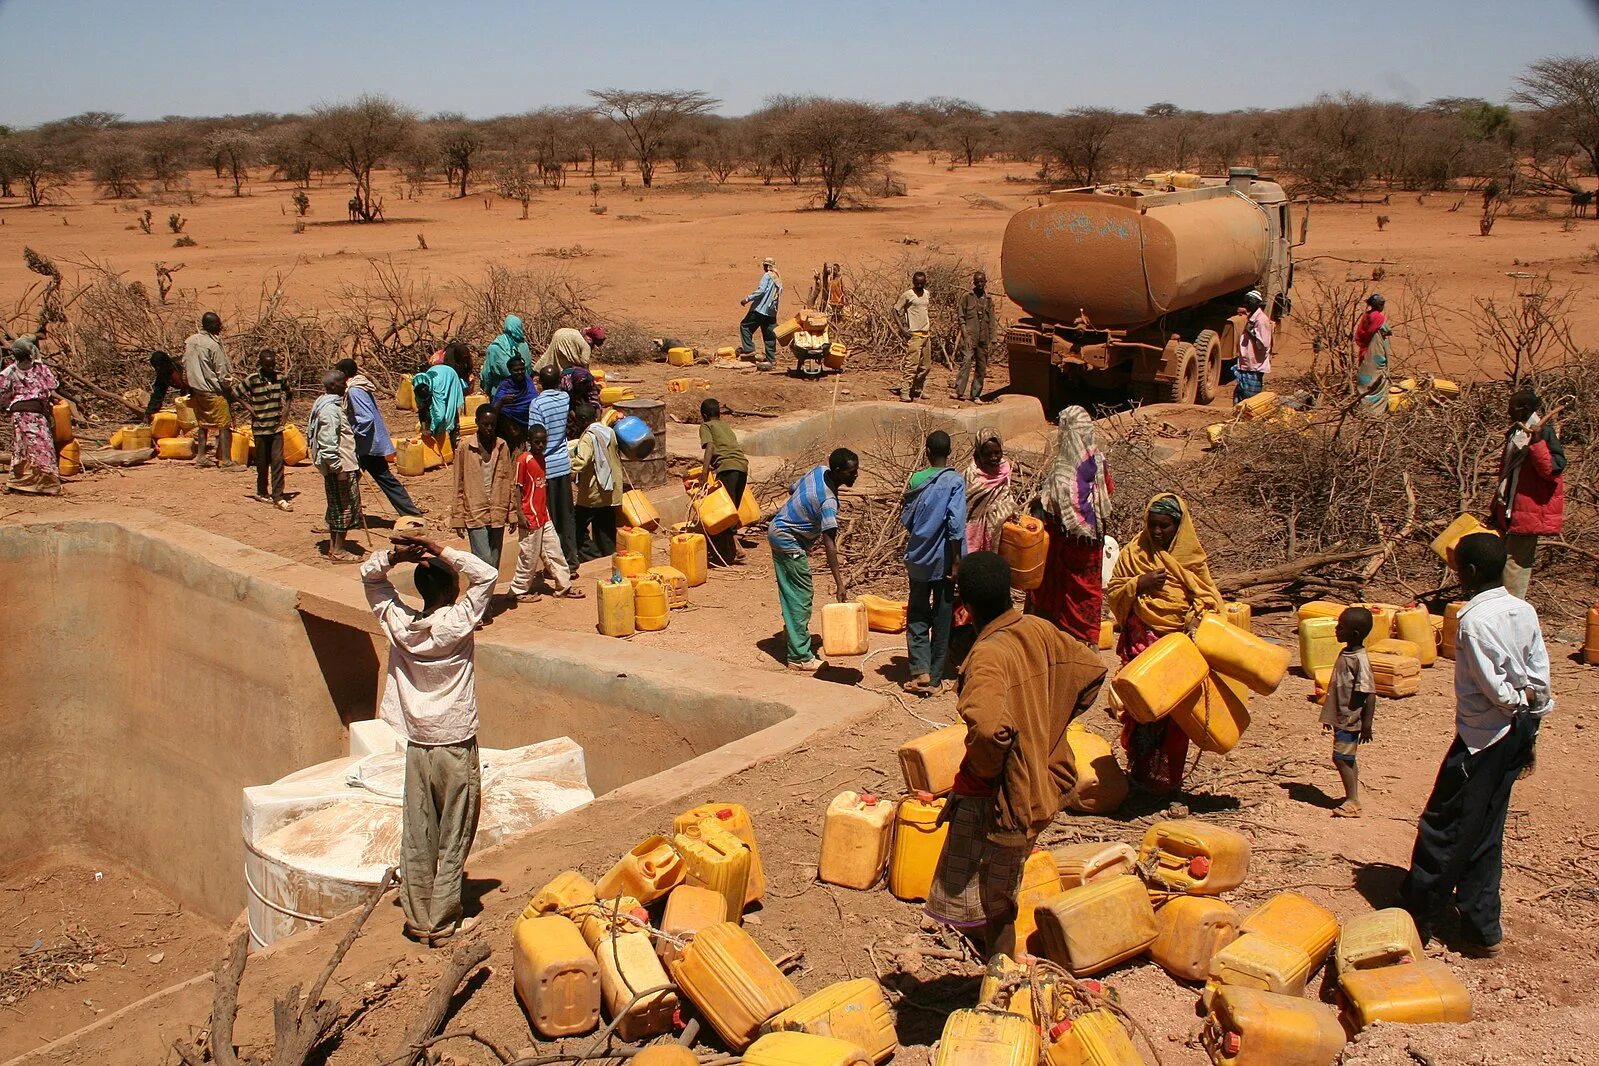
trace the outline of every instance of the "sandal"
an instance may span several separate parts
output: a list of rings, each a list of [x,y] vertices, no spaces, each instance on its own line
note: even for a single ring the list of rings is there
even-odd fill
[[[1332,816],[1336,818],[1360,818],[1362,813],[1360,805],[1347,802],[1332,810]]]
[[[557,598],[576,599],[580,600],[586,598],[586,594],[576,587],[570,587],[563,592],[556,594]]]
[[[514,594],[513,598],[517,604],[530,604],[540,602],[543,598],[542,594],[530,592],[522,594]]]
[[[285,499],[282,499],[275,501],[274,506],[279,510],[285,512],[292,512],[293,508],[289,501]]]
[[[329,562],[337,564],[349,564],[361,561],[359,556],[346,552],[330,552],[327,557]]]
[[[907,693],[919,696],[930,696],[937,690],[930,685],[930,681],[926,677],[918,676],[905,681],[901,686],[902,690]]]

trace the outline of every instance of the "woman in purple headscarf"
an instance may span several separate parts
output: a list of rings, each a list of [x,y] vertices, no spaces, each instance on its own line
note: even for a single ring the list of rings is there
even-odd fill
[[[581,366],[574,366],[563,371],[561,389],[569,394],[568,436],[570,440],[576,441],[586,428],[578,420],[578,410],[584,404],[591,404],[596,410],[600,410],[600,387],[588,368]]]
[[[1066,632],[1096,648],[1098,643],[1103,601],[1103,558],[1105,533],[1110,514],[1111,481],[1105,460],[1095,445],[1094,421],[1082,407],[1072,406],[1061,411],[1053,464],[1042,483],[1032,510],[1046,525],[1050,542],[1041,586],[1027,594],[1027,613],[1045,617]]]

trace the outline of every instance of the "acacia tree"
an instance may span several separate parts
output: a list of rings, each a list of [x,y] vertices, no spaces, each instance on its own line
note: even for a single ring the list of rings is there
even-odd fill
[[[801,146],[805,157],[823,185],[823,209],[838,210],[846,195],[853,190],[864,191],[866,180],[879,171],[892,143],[892,128],[882,107],[861,101],[816,98],[797,105],[787,118],[787,130],[794,146]]]
[[[362,221],[371,222],[377,213],[372,188],[372,174],[405,146],[417,122],[416,113],[386,97],[367,94],[348,104],[320,105],[314,109],[308,131],[308,142],[323,156],[353,179],[358,212]]]
[[[123,135],[106,133],[88,152],[88,162],[91,175],[107,196],[113,199],[126,199],[139,195],[139,180],[144,169],[142,156],[135,144]]]
[[[655,170],[667,142],[685,120],[708,113],[720,104],[719,100],[697,90],[644,91],[609,89],[588,91],[595,102],[595,114],[610,120],[624,136],[639,168],[642,184],[648,188],[652,185]]]
[[[234,197],[242,196],[242,186],[248,179],[248,169],[258,161],[262,153],[262,143],[256,135],[246,130],[235,128],[225,128],[215,131],[207,140],[207,151],[212,155],[220,170],[232,180]]]
[[[54,191],[66,183],[71,171],[59,146],[49,142],[35,134],[20,134],[0,141],[0,170],[9,174],[14,182],[21,182],[28,207],[39,207],[49,202]]]
[[[935,97],[927,102],[927,107],[940,129],[942,142],[953,158],[963,159],[968,168],[987,156],[997,137],[998,128],[992,113],[972,102],[955,98]]]
[[[1517,80],[1521,88],[1512,97],[1513,101],[1534,109],[1543,123],[1566,139],[1588,158],[1591,173],[1599,177],[1599,56],[1566,56],[1548,58],[1535,63]]]
[[[1104,177],[1108,166],[1112,140],[1116,133],[1131,120],[1128,115],[1109,109],[1094,107],[1075,108],[1057,120],[1047,136],[1046,148],[1069,181],[1076,185],[1091,186]]]
[[[477,158],[484,148],[484,139],[478,128],[465,120],[450,122],[439,134],[439,149],[448,181],[457,188],[458,199],[468,196],[469,181]]]

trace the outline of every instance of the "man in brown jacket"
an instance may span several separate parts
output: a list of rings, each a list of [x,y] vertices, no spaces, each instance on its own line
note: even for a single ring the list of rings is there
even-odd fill
[[[925,909],[930,917],[974,935],[981,930],[986,951],[1012,953],[1017,901],[1025,861],[1040,833],[1055,819],[1077,778],[1066,736],[1069,722],[1094,704],[1106,673],[1095,652],[1040,617],[1024,616],[1012,606],[1010,565],[994,552],[976,552],[962,562],[958,579],[961,600],[971,612],[979,635],[962,668],[958,710],[967,726],[966,754],[939,821],[950,826]]]
[[[499,566],[505,528],[518,522],[518,507],[515,491],[516,458],[523,439],[523,428],[510,421],[499,427],[497,411],[486,405],[477,411],[477,433],[461,436],[454,455],[455,495],[449,526],[457,533],[467,537],[472,554],[492,566]]]

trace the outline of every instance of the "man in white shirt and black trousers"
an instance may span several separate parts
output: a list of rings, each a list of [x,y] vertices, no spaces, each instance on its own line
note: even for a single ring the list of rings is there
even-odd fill
[[[476,627],[482,620],[492,597],[498,570],[469,553],[441,546],[420,536],[420,520],[401,519],[393,548],[375,553],[360,569],[367,600],[390,643],[385,689],[380,709],[381,718],[407,739],[401,850],[401,898],[408,936],[434,947],[469,929],[476,919],[464,919],[461,900],[465,864],[475,833],[481,801],[474,660]],[[415,563],[413,581],[424,603],[420,612],[403,602],[388,577],[389,571],[400,563]],[[469,583],[463,595],[459,588],[462,576]]]
[[[1457,705],[1455,734],[1420,820],[1409,873],[1402,889],[1403,904],[1415,919],[1424,944],[1451,902],[1459,912],[1461,952],[1479,957],[1493,957],[1501,952],[1500,895],[1503,835],[1514,781],[1533,766],[1534,746],[1542,719],[1553,707],[1549,659],[1536,613],[1528,603],[1509,594],[1502,581],[1507,557],[1503,539],[1488,532],[1465,536],[1456,547],[1456,568],[1470,599],[1458,614],[1454,683]]]

